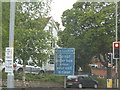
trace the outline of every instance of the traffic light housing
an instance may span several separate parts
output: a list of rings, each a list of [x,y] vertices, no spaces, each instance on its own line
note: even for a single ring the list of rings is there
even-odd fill
[[[120,42],[113,42],[113,59],[120,59],[120,54],[119,56],[120,52],[119,54],[120,50]]]
[[[113,63],[113,60],[112,53],[108,53],[107,56],[107,63],[108,67],[112,67]]]

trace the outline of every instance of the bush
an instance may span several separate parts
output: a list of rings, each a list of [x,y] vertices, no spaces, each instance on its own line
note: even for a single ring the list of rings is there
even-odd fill
[[[64,81],[64,77],[62,76],[56,76],[53,74],[49,74],[46,73],[42,74],[27,74],[25,75],[26,79],[26,81],[47,81],[52,82],[63,83]],[[14,75],[15,80],[22,80],[22,76],[24,76],[20,73],[15,72]],[[2,79],[5,80],[7,79],[7,73],[3,72],[2,75]]]
[[[106,79],[100,78],[94,78],[97,82],[98,80],[98,84],[102,87],[104,87],[108,84],[107,83]]]
[[[2,72],[2,80],[6,80],[7,78],[7,73],[3,72]]]

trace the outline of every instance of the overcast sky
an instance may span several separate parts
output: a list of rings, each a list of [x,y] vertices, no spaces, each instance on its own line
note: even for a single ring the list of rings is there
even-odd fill
[[[87,1],[98,2],[96,1],[101,2],[107,1],[105,2],[111,2],[120,1],[120,0],[52,0],[51,8],[52,10],[51,11],[51,15],[55,21],[60,22],[58,23],[62,24],[61,21],[61,17],[63,12],[68,9],[71,9],[73,4],[77,1],[83,1],[81,2]],[[62,26],[61,25],[61,27],[62,27]]]
[[[59,22],[61,25],[61,17],[63,12],[68,9],[71,9],[73,4],[78,0],[53,0],[52,4],[51,5],[51,15],[55,21]]]

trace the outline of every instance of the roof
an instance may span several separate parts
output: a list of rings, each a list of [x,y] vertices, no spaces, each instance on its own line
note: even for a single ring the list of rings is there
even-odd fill
[[[49,18],[44,18],[46,19],[46,23],[45,26],[49,23],[50,24],[55,28],[56,28],[57,31],[59,29],[59,25],[61,25],[57,22],[55,22],[55,20],[51,17],[47,17]]]
[[[48,23],[52,21],[53,24],[54,22],[53,26],[56,28],[57,27],[58,28],[59,27],[59,23],[54,21],[52,17],[48,17],[46,18],[38,18],[34,20],[32,20],[31,24],[31,28],[37,28],[43,30],[46,26]],[[35,25],[36,24],[38,25]]]

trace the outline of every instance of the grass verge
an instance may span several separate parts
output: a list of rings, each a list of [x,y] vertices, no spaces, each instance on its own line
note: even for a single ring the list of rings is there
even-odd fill
[[[48,82],[46,81],[50,82],[54,82],[61,83],[61,85],[64,81],[64,77],[62,76],[56,76],[53,74],[43,73],[45,74],[26,74],[26,81],[43,81]],[[17,80],[22,80],[22,74],[20,73],[15,72],[14,75],[14,79]],[[4,73],[3,71],[2,76],[2,80],[7,80],[7,73]]]

